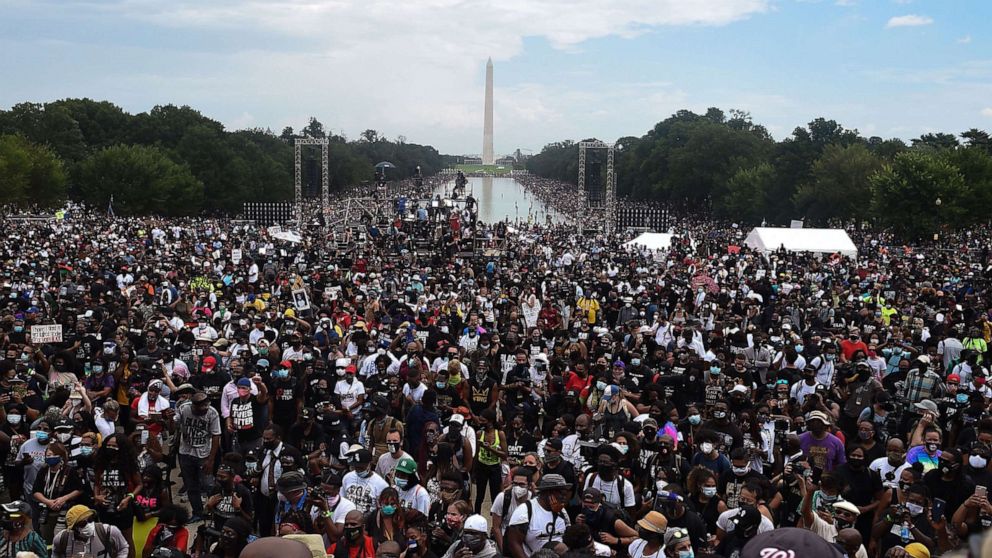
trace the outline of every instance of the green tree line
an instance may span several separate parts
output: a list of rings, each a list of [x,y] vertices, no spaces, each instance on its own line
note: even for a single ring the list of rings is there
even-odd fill
[[[239,214],[244,202],[292,200],[294,193],[294,139],[298,137],[329,138],[329,185],[332,191],[373,179],[375,163],[386,160],[397,166],[387,176],[394,180],[411,176],[419,164],[425,174],[437,173],[448,163],[433,147],[408,143],[402,136],[392,141],[369,129],[355,140],[326,132],[323,124],[314,117],[297,131],[286,127],[279,136],[266,129],[227,131],[220,123],[187,106],[159,105],[146,112],[131,115],[110,102],[87,99],[66,99],[44,104],[22,103],[0,112],[0,203],[22,206],[53,207],[68,197],[105,207],[113,195],[115,211],[121,214],[157,213],[170,215]],[[316,148],[304,148],[304,180],[319,185],[320,151]]]
[[[907,238],[923,238],[942,228],[961,228],[989,221],[984,209],[992,198],[992,142],[988,133],[974,128],[957,136],[945,133],[927,134],[911,141],[862,136],[857,130],[845,128],[833,120],[818,118],[778,142],[745,112],[710,108],[704,115],[682,110],[656,125],[643,136],[620,138],[615,156],[618,196],[666,203],[677,210],[703,210],[744,224],[785,224],[791,219],[805,219],[808,224],[824,226],[851,223],[864,223],[887,228]],[[578,175],[578,143],[571,141],[551,143],[526,163],[533,174],[575,183]],[[589,157],[606,157],[590,150]]]

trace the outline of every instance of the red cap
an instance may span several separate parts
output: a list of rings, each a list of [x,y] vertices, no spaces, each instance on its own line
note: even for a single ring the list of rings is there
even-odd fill
[[[203,360],[201,364],[201,369],[205,371],[209,371],[214,369],[217,365],[217,361],[215,357],[211,356],[206,356]]]
[[[960,383],[961,377],[957,374],[950,374],[946,379],[947,382],[952,382],[952,381]]]
[[[353,364],[346,366],[346,370],[345,368],[346,373],[357,373],[357,367]]]
[[[291,361],[287,360],[283,360],[280,364],[281,367],[289,369],[293,366]]]

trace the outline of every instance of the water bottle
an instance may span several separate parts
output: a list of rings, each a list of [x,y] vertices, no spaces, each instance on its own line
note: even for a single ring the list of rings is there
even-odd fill
[[[903,544],[906,544],[910,542],[911,538],[909,523],[905,521],[901,524],[900,533],[900,537]]]

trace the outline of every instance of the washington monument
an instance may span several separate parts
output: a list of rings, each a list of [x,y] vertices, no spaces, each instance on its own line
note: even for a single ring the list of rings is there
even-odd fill
[[[493,63],[489,57],[486,67],[485,113],[484,118],[484,130],[482,160],[483,165],[493,165],[495,161],[493,145]]]

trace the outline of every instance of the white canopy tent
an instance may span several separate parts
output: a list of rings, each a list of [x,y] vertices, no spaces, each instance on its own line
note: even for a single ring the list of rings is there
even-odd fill
[[[745,239],[744,244],[753,249],[765,252],[775,251],[783,247],[790,252],[837,253],[846,256],[856,257],[858,253],[854,243],[844,229],[788,228],[781,228],[759,227],[752,230]]]
[[[670,233],[656,233],[646,232],[641,234],[637,237],[625,243],[624,246],[638,246],[654,250],[661,249],[669,249],[671,246],[671,242],[675,235]]]

